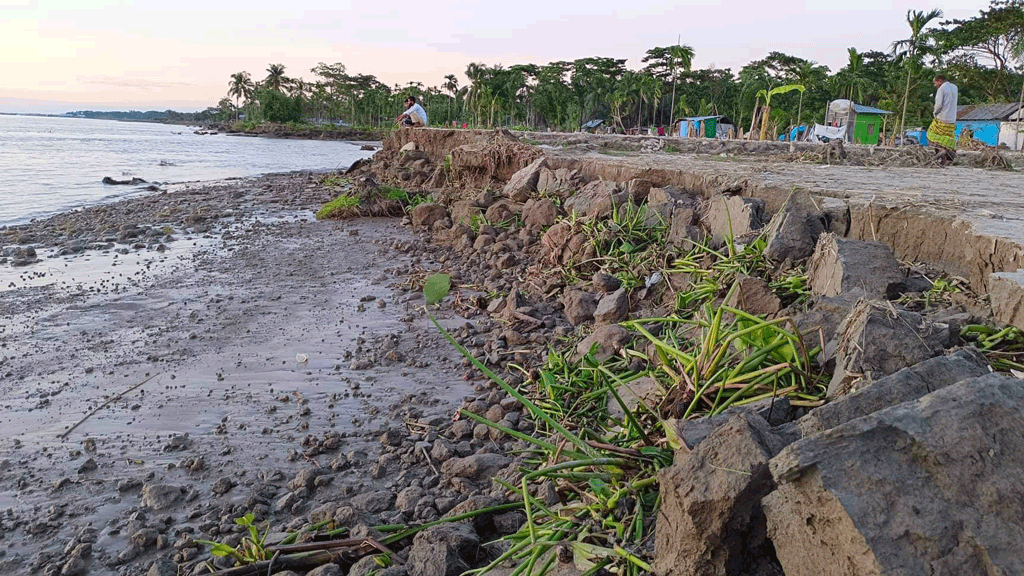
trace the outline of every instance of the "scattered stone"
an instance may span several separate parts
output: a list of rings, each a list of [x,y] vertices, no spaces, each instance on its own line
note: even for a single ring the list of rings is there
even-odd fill
[[[614,292],[606,295],[601,298],[593,314],[595,322],[599,324],[614,324],[626,319],[629,313],[629,291],[625,288],[620,288]]]
[[[895,259],[891,248],[884,243],[845,239],[832,234],[822,234],[819,238],[816,248],[807,265],[809,285],[813,294],[823,296],[832,296],[857,290],[861,291],[866,297],[881,299],[895,296],[894,292],[905,280],[906,274],[899,262]]]
[[[621,420],[626,416],[623,406],[635,415],[641,403],[649,409],[655,409],[664,392],[656,380],[650,377],[642,377],[619,386],[615,389],[618,399],[609,392],[607,400],[607,409],[610,416]]]
[[[412,223],[414,226],[427,227],[433,227],[435,223],[442,221],[449,217],[448,210],[443,206],[439,204],[431,202],[426,202],[418,205],[412,209],[411,214]]]
[[[736,289],[727,302],[728,306],[739,309],[754,315],[774,315],[782,309],[781,301],[772,291],[767,282],[762,279],[743,275],[739,275],[736,279]]]
[[[547,169],[546,159],[542,157],[535,160],[525,167],[514,174],[504,187],[503,194],[514,201],[519,202],[525,202],[534,196],[538,189],[538,183],[542,171]]]
[[[419,532],[414,539],[407,564],[410,576],[458,576],[469,569],[475,564],[479,547],[479,538],[471,525],[455,523],[439,525]]]
[[[594,314],[598,306],[597,298],[592,294],[588,292],[580,290],[568,290],[563,297],[563,302],[564,312],[568,321],[574,325],[579,325],[594,319]]]
[[[776,262],[798,262],[809,258],[814,252],[819,236],[828,230],[828,218],[815,205],[809,194],[805,191],[800,190],[792,192],[779,212],[770,222],[764,255]]]
[[[600,326],[589,336],[577,345],[577,353],[580,358],[593,350],[594,358],[599,362],[603,362],[623,348],[631,339],[633,334],[621,326],[615,325]]]
[[[448,481],[456,477],[464,478],[471,481],[482,482],[487,480],[513,461],[510,457],[499,454],[489,453],[483,453],[461,458],[453,458],[445,462],[441,467],[441,473],[443,478]]]
[[[146,484],[143,488],[141,501],[142,505],[147,507],[155,511],[165,510],[172,507],[182,499],[183,493],[180,487],[166,484]]]
[[[330,563],[318,567],[306,573],[306,576],[343,576],[344,572],[338,564]]]
[[[523,207],[522,216],[525,228],[529,230],[538,230],[549,227],[554,224],[558,216],[558,207],[549,199],[545,198],[528,200]]]
[[[996,373],[959,382],[922,397],[851,421],[822,434],[793,443],[771,461],[770,468],[779,488],[763,500],[768,532],[786,576],[819,576],[827,565],[829,575],[896,574],[950,576],[965,574],[1024,574],[1024,557],[1019,552],[1024,533],[1024,512],[1018,504],[1024,487],[1024,385],[1008,375]]]
[[[179,573],[177,564],[166,558],[158,558],[150,567],[145,576],[178,576]]]
[[[367,513],[376,513],[383,512],[389,509],[396,500],[395,494],[389,491],[382,490],[365,492],[356,496],[351,499],[352,506]]]
[[[620,191],[616,183],[603,180],[597,180],[586,185],[578,192],[564,202],[564,208],[569,214],[574,212],[587,219],[597,219],[605,217],[611,214],[614,207],[619,207],[629,200],[629,193]]]

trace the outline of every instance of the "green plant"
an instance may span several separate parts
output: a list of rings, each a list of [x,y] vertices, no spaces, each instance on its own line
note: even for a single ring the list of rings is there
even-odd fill
[[[235,560],[237,565],[242,565],[265,561],[269,558],[265,545],[266,538],[269,534],[269,521],[264,527],[264,532],[260,536],[260,531],[254,524],[254,513],[249,513],[244,516],[236,519],[236,524],[246,527],[248,533],[234,549],[226,544],[205,540],[197,540],[198,543],[209,546],[211,555],[218,557],[232,556]]]
[[[360,202],[359,198],[348,194],[342,194],[319,210],[316,214],[316,219],[344,218],[357,215]]]
[[[350,185],[351,183],[350,179],[340,174],[330,174],[321,178],[320,183],[321,185],[329,187],[341,187]]]

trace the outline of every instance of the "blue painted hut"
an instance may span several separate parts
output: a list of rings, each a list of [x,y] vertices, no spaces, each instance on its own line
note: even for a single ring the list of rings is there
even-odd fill
[[[973,138],[993,147],[1000,144],[1003,127],[1018,111],[1021,106],[1017,103],[994,103],[996,104],[968,105],[958,107],[956,133],[958,140],[965,129],[969,129],[973,134]],[[1009,146],[1011,142],[1002,142]]]

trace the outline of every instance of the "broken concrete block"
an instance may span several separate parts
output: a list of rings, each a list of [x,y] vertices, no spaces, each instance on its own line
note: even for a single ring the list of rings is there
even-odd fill
[[[503,190],[503,195],[517,202],[524,202],[536,195],[538,183],[542,171],[547,169],[546,159],[542,157],[535,160],[525,167],[515,173],[505,186]]]
[[[719,195],[708,200],[702,208],[701,221],[716,243],[722,243],[727,238],[735,238],[760,229],[763,224],[765,204],[763,200],[747,197]]]
[[[864,576],[868,575],[955,576],[970,574],[1024,574],[1024,554],[1020,554],[1024,533],[1024,433],[1024,384],[1008,375],[994,373],[960,382],[916,399],[849,422],[820,435],[793,443],[770,461],[770,470],[779,487],[763,500],[768,532],[786,576]]]
[[[574,212],[588,219],[596,219],[605,217],[611,214],[614,207],[619,207],[629,200],[629,194],[619,190],[615,182],[597,180],[586,185],[577,193],[565,201],[564,208],[569,213]]]
[[[588,292],[580,290],[570,290],[565,293],[563,300],[564,312],[568,321],[575,326],[594,319],[594,313],[597,307],[598,302],[596,296]]]
[[[810,196],[806,191],[796,191],[789,196],[777,215],[770,222],[766,241],[765,256],[776,262],[798,262],[810,257],[814,252],[818,237],[827,230],[827,219],[824,213],[817,209]]]
[[[767,282],[762,279],[749,276],[741,275],[736,278],[736,288],[726,303],[730,307],[739,309],[754,315],[769,315],[778,313],[781,309],[781,301],[771,290]]]
[[[832,234],[822,234],[808,263],[809,286],[814,295],[833,296],[859,289],[869,298],[887,298],[906,279],[906,273],[894,256],[891,248],[884,243],[845,239]]]
[[[886,376],[940,354],[946,349],[956,345],[959,334],[954,332],[948,324],[929,322],[919,314],[894,308],[891,304],[882,302],[860,301],[838,328],[835,349],[836,367],[826,395],[831,399],[846,394],[876,379]]]
[[[747,413],[735,417],[714,432],[691,453],[680,456],[674,465],[659,474],[661,506],[658,512],[653,572],[660,576],[757,574],[761,563],[773,563],[770,543],[766,537],[765,518],[759,501],[775,487],[767,463],[783,446],[770,431],[767,423],[755,415]]]
[[[411,212],[411,218],[413,226],[421,226],[432,227],[435,222],[442,221],[449,216],[447,209],[443,206],[439,204],[430,202],[432,203],[422,203],[413,208]]]
[[[594,313],[594,319],[597,324],[610,324],[617,323],[623,320],[628,316],[629,310],[629,291],[625,288],[620,288],[614,292],[606,295],[601,298]]]
[[[989,363],[982,354],[973,348],[965,348],[943,356],[934,357],[875,381],[867,386],[811,411],[795,423],[802,437],[806,437],[823,432],[857,418],[865,416],[897,404],[917,399],[927,394],[969,378],[982,376],[990,372]]]

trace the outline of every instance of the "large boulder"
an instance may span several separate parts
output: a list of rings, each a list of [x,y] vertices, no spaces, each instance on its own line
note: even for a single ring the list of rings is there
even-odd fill
[[[729,195],[717,195],[708,200],[702,208],[701,221],[716,243],[722,243],[728,238],[735,238],[760,229],[763,225],[765,204],[763,200],[753,198]]]
[[[1024,386],[1019,379],[995,373],[959,382],[914,401],[903,403],[849,422],[827,432],[792,444],[770,461],[771,474],[780,487],[763,499],[769,535],[786,576],[957,576],[969,574],[1024,574],[1024,500]]]
[[[779,212],[770,222],[764,255],[776,262],[790,261],[795,262],[809,258],[814,252],[818,237],[827,230],[828,218],[814,203],[806,191],[793,191]]]
[[[891,248],[884,243],[845,239],[832,234],[821,234],[813,254],[808,262],[809,287],[814,295],[832,296],[857,290],[870,298],[888,298],[905,282],[906,273],[894,256]]]
[[[660,576],[758,574],[767,568],[763,564],[772,564],[772,546],[766,537],[766,524],[760,501],[775,487],[767,462],[782,449],[782,442],[772,434],[767,423],[755,414],[746,413],[737,416],[715,431],[689,454],[677,455],[676,463],[661,472],[659,478],[661,501],[655,537],[654,573]]]
[[[835,360],[835,370],[828,389],[828,397],[832,399],[864,386],[872,380],[886,376],[940,354],[946,349],[956,345],[959,334],[947,323],[932,323],[917,313],[895,308],[887,302],[861,301],[852,310],[850,314],[838,328],[834,354]]]
[[[479,537],[471,525],[458,523],[435,526],[419,532],[414,538],[407,564],[409,576],[458,576],[472,567],[476,562],[480,544]]]
[[[599,219],[610,215],[615,207],[623,206],[629,199],[629,194],[619,190],[618,185],[614,182],[602,180],[596,180],[586,185],[578,192],[564,202],[564,209],[570,213],[574,212],[587,219]]]
[[[523,202],[535,196],[538,190],[537,186],[542,171],[547,170],[546,158],[542,157],[535,160],[525,167],[514,174],[504,187],[503,194],[514,201],[519,202]]]
[[[858,390],[813,410],[795,422],[801,436],[806,437],[825,431],[857,418],[865,416],[894,405],[917,399],[929,393],[969,378],[982,376],[990,372],[989,364],[983,355],[974,348],[965,348],[946,355],[932,358],[880,379]]]

